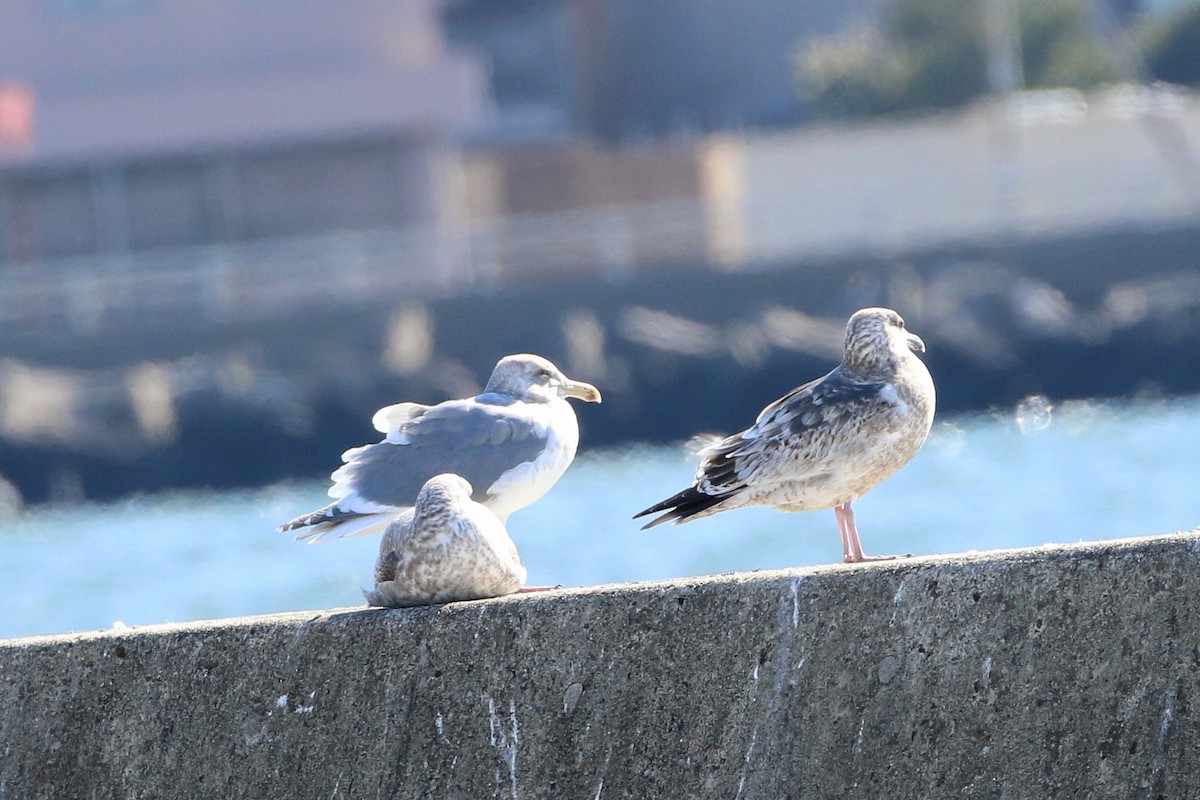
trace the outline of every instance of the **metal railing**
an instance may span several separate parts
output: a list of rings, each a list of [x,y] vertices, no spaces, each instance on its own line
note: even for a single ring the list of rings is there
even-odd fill
[[[0,273],[0,330],[28,332],[63,330],[92,334],[110,326],[229,322],[261,319],[330,303],[349,303],[394,295],[398,298],[438,295],[471,285],[499,286],[534,275],[628,271],[639,265],[705,257],[706,212],[700,200],[638,206],[617,206],[487,221],[466,232],[445,231],[431,224],[390,231],[350,232],[243,243],[185,247],[123,255],[67,258],[6,266]]]

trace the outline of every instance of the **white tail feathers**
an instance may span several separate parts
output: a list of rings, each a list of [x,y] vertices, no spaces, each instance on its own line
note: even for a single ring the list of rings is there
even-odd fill
[[[399,511],[398,509],[391,509],[386,512],[367,514],[359,517],[321,523],[301,530],[295,535],[295,540],[307,540],[309,544],[358,536],[381,534]]]

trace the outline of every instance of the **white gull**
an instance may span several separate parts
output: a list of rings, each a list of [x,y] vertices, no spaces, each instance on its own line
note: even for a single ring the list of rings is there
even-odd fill
[[[318,540],[381,532],[398,512],[413,505],[423,484],[435,475],[450,473],[462,476],[474,488],[473,499],[485,506],[504,524],[511,513],[536,501],[553,486],[573,461],[578,443],[578,423],[567,397],[600,403],[601,394],[593,385],[568,379],[553,363],[537,355],[517,354],[499,360],[483,393],[475,397],[448,401],[432,406],[404,403],[383,408],[373,416],[373,426],[386,436],[379,442],[347,450],[342,456],[343,465],[332,474],[331,504],[281,525],[280,531],[298,531],[296,538]]]

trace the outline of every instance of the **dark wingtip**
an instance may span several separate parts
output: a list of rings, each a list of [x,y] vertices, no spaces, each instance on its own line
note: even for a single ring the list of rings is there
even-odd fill
[[[631,519],[638,519],[647,515],[670,508],[673,504],[669,501],[663,501],[639,512],[634,515]]]
[[[657,512],[665,512],[642,526],[641,530],[645,530],[667,522],[678,524],[688,521],[691,517],[721,503],[733,493],[726,493],[718,495],[710,495],[699,491],[693,486],[686,489],[667,499],[640,512],[632,518],[636,519]]]
[[[653,519],[641,526],[640,530],[647,530],[661,524],[674,520],[679,522],[679,519],[673,511],[671,511]]]
[[[306,515],[296,518],[277,526],[276,530],[282,533],[286,533],[305,526],[307,520],[310,515]]]
[[[635,514],[631,519],[637,519],[655,513],[665,511],[673,511],[682,504],[686,504],[692,494],[698,494],[692,486],[664,500]],[[663,517],[649,522],[645,527],[651,527],[664,519]]]
[[[302,529],[310,529],[297,536],[297,538],[305,538],[325,530],[341,522],[363,516],[359,512],[345,511],[337,507],[336,502],[318,510],[301,515],[277,527],[277,531],[285,533]]]
[[[309,527],[322,521],[327,518],[319,511],[300,516],[278,526],[277,531],[283,533],[290,532],[299,529]]]

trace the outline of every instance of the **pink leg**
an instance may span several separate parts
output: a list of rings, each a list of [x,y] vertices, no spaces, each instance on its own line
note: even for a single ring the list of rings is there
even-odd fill
[[[834,507],[837,520],[843,548],[844,563],[854,563],[862,559],[861,545],[857,541],[857,537],[851,534],[852,517],[848,503]],[[854,550],[854,545],[858,545],[858,552]]]
[[[834,508],[837,517],[842,540],[845,563],[857,563],[868,561],[892,560],[902,557],[893,555],[873,556],[868,556],[863,552],[850,501]]]
[[[528,593],[552,591],[557,589],[561,589],[562,585],[558,585],[554,586],[542,586],[524,587],[516,591],[516,593]]]

